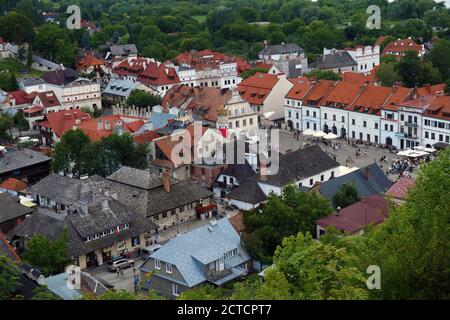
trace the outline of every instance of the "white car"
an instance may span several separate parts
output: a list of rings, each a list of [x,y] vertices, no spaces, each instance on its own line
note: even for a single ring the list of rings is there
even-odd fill
[[[130,267],[133,267],[135,262],[134,260],[130,259],[121,258],[113,261],[109,261],[108,264],[107,269],[112,272],[117,271],[118,268],[122,269]]]

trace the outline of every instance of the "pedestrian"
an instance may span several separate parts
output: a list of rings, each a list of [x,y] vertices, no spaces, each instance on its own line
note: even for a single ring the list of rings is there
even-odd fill
[[[123,278],[124,276],[124,274],[123,269],[120,269],[120,274]]]
[[[117,277],[121,276],[120,275],[120,268],[118,267],[117,269],[116,267]]]

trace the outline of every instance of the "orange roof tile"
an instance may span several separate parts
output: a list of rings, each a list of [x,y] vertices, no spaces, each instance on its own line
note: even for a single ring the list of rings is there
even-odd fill
[[[0,188],[1,188],[14,191],[22,191],[24,190],[29,186],[24,182],[14,178],[9,178],[2,183],[0,184]]]
[[[256,105],[262,105],[267,97],[270,93],[273,88],[278,82],[278,76],[276,75],[258,72],[254,75],[242,81],[237,87],[239,92],[243,99],[247,100],[250,103]]]
[[[57,137],[60,137],[66,132],[73,129],[74,126],[78,126],[84,121],[91,120],[90,115],[74,108],[73,110],[65,110],[46,114],[43,120],[37,123],[38,125],[44,127],[49,128],[55,133]]]

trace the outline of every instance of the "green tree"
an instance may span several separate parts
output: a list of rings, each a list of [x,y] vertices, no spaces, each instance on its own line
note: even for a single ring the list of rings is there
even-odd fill
[[[277,248],[274,258],[274,264],[287,279],[292,287],[291,291],[292,295],[295,299],[318,299],[323,300],[334,299],[366,299],[368,294],[365,282],[366,280],[364,274],[356,267],[358,259],[351,254],[344,248],[338,248],[330,244],[325,244],[315,241],[309,233],[304,234],[300,233],[296,236],[292,236],[284,239],[281,245]]]
[[[358,244],[363,246],[358,247],[355,251],[360,253],[364,268],[370,265],[379,265],[382,271],[382,285],[381,290],[373,290],[372,295],[377,298],[386,299],[449,299],[450,277],[449,263],[450,259],[450,231],[449,227],[450,215],[450,149],[442,150],[436,159],[420,167],[416,177],[416,186],[408,191],[404,204],[390,209],[389,218],[379,227],[374,229],[364,242]]]
[[[38,268],[47,276],[62,271],[66,263],[70,261],[67,251],[68,233],[65,228],[57,240],[50,240],[43,235],[38,234],[33,236],[27,245],[27,249],[25,252],[24,259],[30,264]]]
[[[14,123],[14,127],[18,130],[19,130],[19,134],[21,137],[21,132],[24,131],[29,130],[29,124],[28,120],[26,120],[24,116],[23,111],[19,111],[14,115],[13,119]]]
[[[337,74],[331,71],[315,70],[310,72],[306,75],[309,77],[315,77],[320,80],[326,80],[337,81],[341,79],[341,77]]]
[[[440,72],[444,79],[450,79],[450,40],[444,39],[440,39],[433,47],[433,48],[429,53],[427,57],[432,63],[435,67],[439,69]]]
[[[404,55],[396,66],[396,70],[402,78],[406,86],[412,88],[418,85],[420,73],[421,63],[420,59],[417,54],[417,52],[411,51],[405,51]]]
[[[241,74],[242,79],[246,79],[251,76],[255,75],[257,73],[268,73],[269,70],[264,68],[251,68],[251,69],[243,71]]]
[[[16,292],[20,287],[19,279],[21,275],[20,269],[18,267],[11,259],[4,255],[0,255],[0,300],[5,300],[14,298]]]
[[[251,255],[256,259],[266,263],[270,263],[275,250],[285,237],[297,234],[299,232],[313,232],[315,228],[315,222],[317,219],[327,215],[332,212],[332,208],[327,200],[319,194],[315,192],[302,193],[293,185],[289,185],[283,189],[282,195],[271,195],[263,208],[247,212],[244,216],[244,223],[246,227],[246,232],[243,236],[244,242]]]
[[[79,177],[82,173],[82,168],[81,166],[83,161],[81,151],[84,147],[90,143],[89,137],[84,134],[80,129],[67,131],[61,138],[60,141],[56,144],[55,149],[52,165],[55,172],[61,172],[70,173],[77,177]]]
[[[396,70],[396,68],[394,64],[381,64],[377,70],[376,72],[376,76],[379,81],[380,81],[382,86],[386,86],[389,87],[393,86],[396,82],[400,82],[402,81],[402,77],[400,75]]]
[[[14,121],[12,117],[10,115],[6,114],[0,114],[0,138],[7,139],[11,139],[12,135],[11,129],[12,129],[14,125]]]
[[[33,300],[61,300],[61,298],[57,296],[49,290],[44,286],[39,286],[34,289],[32,298],[30,299]]]
[[[153,106],[161,104],[161,99],[159,96],[140,90],[133,90],[129,96],[128,97],[126,101],[127,106],[134,106],[140,108],[152,108]]]
[[[23,14],[13,11],[9,13],[0,17],[0,34],[6,41],[10,41],[18,44],[22,44],[26,42],[32,42],[34,35],[34,26],[32,22],[28,17]]]
[[[344,183],[339,189],[333,196],[332,199],[332,203],[334,208],[345,208],[359,201],[360,197],[356,187],[355,184],[351,183]]]
[[[215,287],[211,285],[207,284],[208,285],[202,285],[181,293],[177,300],[223,300],[227,294],[227,290],[223,288],[219,287]]]
[[[39,27],[34,43],[34,48],[35,50],[49,59],[63,64],[70,67],[74,62],[76,53],[76,47],[69,35],[66,29],[62,29],[57,25],[53,23],[49,23]]]
[[[146,295],[133,293],[125,290],[120,290],[116,291],[110,290],[98,297],[94,295],[90,294],[84,294],[79,300],[165,300],[165,298],[157,294],[155,290],[150,290],[148,294]]]

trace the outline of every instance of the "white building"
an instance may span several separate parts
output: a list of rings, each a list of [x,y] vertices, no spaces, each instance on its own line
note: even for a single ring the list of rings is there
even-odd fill
[[[373,46],[357,46],[354,48],[347,48],[343,50],[349,53],[352,58],[356,61],[357,65],[357,72],[365,73],[369,72],[376,66],[380,64],[380,46],[371,47]],[[331,54],[336,49],[328,49],[324,48],[324,55]]]

